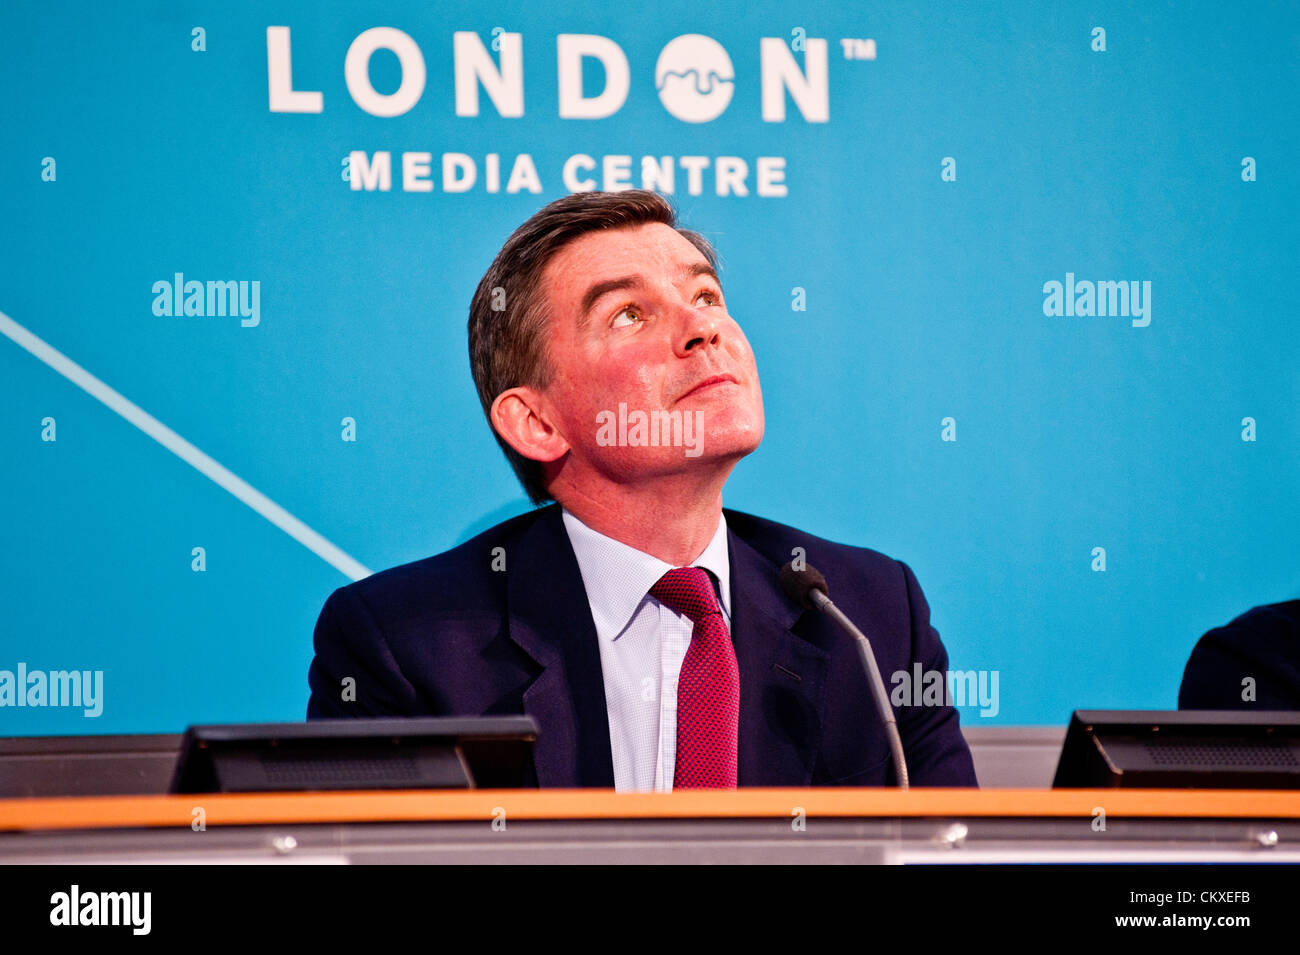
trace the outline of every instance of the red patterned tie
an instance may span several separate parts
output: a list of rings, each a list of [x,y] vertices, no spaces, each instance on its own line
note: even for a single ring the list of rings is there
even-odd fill
[[[739,700],[738,667],[728,627],[719,607],[709,575],[703,569],[691,567],[670,569],[648,592],[667,607],[690,618],[694,623],[691,642],[684,659],[679,676],[677,702],[677,745],[673,788],[736,788]]]

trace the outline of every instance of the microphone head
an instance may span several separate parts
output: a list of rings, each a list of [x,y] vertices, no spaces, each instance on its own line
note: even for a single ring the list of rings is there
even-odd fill
[[[793,562],[789,562],[780,569],[780,580],[785,593],[792,599],[798,602],[806,609],[815,609],[810,596],[812,591],[819,590],[825,595],[829,597],[827,584],[822,574],[813,567],[805,563],[803,570],[794,570]]]

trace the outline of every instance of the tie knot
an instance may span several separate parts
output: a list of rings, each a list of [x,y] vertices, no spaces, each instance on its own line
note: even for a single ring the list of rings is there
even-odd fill
[[[704,569],[693,567],[673,568],[665,574],[650,589],[649,594],[674,611],[686,615],[695,624],[709,613],[721,613],[709,574]]]

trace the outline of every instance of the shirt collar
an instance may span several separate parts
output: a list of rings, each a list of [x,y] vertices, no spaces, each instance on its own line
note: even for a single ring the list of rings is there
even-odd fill
[[[650,589],[673,565],[593,530],[568,511],[562,509],[563,522],[578,563],[599,639],[614,640],[625,630]],[[729,559],[725,517],[721,513],[715,534],[701,554],[687,566],[699,567],[711,572],[718,592],[720,606],[729,621],[730,615]]]

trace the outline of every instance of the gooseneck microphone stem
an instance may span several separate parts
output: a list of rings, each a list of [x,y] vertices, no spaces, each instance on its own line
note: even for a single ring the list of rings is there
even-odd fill
[[[903,749],[895,715],[884,688],[884,684],[873,652],[868,639],[861,631],[830,599],[821,589],[812,589],[808,594],[809,599],[817,609],[825,613],[838,623],[840,627],[853,637],[863,666],[866,671],[878,713],[883,721],[897,775],[899,789],[909,789],[909,779]]]
[[[887,696],[875,656],[868,639],[862,632],[829,598],[827,582],[822,574],[805,562],[796,570],[793,560],[781,567],[779,575],[781,584],[787,596],[807,609],[815,609],[829,616],[853,639],[889,743],[899,789],[909,789],[909,780],[904,752],[895,714]]]

